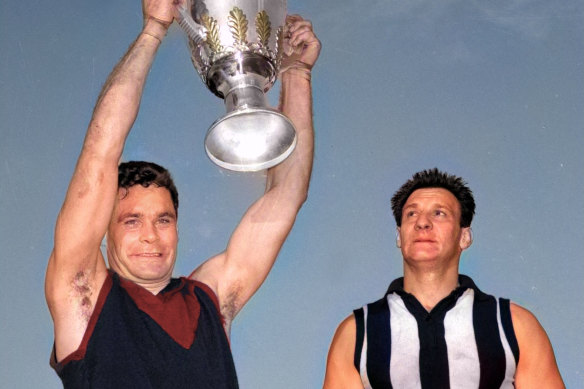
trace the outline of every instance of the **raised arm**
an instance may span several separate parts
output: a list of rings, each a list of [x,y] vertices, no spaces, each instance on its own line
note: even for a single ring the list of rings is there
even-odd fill
[[[297,146],[291,155],[282,163],[268,171],[265,194],[248,209],[229,241],[226,251],[210,259],[195,270],[191,276],[208,284],[218,295],[222,313],[228,327],[231,321],[264,281],[274,263],[279,251],[292,227],[299,209],[306,199],[312,167],[313,149],[312,102],[310,78],[310,71],[320,52],[320,43],[314,34],[310,23],[298,16],[289,16],[287,21],[290,26],[290,44],[296,51],[285,60],[292,66],[282,65],[285,70],[281,75],[281,99],[280,109],[294,123],[298,137]]]
[[[519,345],[519,361],[516,374],[515,381],[516,388],[520,389],[529,388],[538,388],[561,389],[565,387],[559,371],[551,344],[543,328],[534,315],[527,310],[515,304],[511,304],[511,310],[513,325]]]
[[[46,298],[54,323],[56,355],[58,362],[78,348],[81,341],[107,273],[105,262],[100,250],[100,244],[105,234],[115,202],[117,191],[117,168],[126,138],[136,118],[145,81],[157,50],[172,20],[171,6],[157,0],[143,2],[144,24],[143,30],[111,73],[100,94],[89,125],[81,152],[62,207],[57,219],[54,236],[54,247],[49,259],[45,283]]]

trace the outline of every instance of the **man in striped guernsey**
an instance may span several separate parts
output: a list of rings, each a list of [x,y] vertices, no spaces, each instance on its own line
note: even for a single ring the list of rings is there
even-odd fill
[[[527,310],[507,300],[483,293],[469,277],[459,274],[458,267],[461,253],[472,244],[471,222],[474,214],[475,205],[472,193],[462,179],[434,169],[417,173],[396,192],[391,201],[397,228],[397,245],[402,251],[404,276],[393,281],[383,298],[356,310],[339,325],[330,348],[324,385],[326,389],[349,388],[564,388],[563,384],[548,337],[536,318]]]

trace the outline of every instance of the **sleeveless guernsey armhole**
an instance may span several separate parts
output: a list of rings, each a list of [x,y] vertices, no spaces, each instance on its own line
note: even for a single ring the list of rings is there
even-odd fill
[[[69,362],[75,360],[81,360],[85,357],[87,346],[92,335],[99,317],[113,284],[112,273],[108,271],[106,278],[99,293],[96,305],[93,311],[82,339],[81,343],[77,349],[59,362],[56,359],[56,348],[54,345],[51,357],[51,361],[50,365],[58,372]]]
[[[513,326],[511,313],[510,308],[510,300],[503,298],[499,298],[500,308],[501,322],[504,332],[506,338],[512,351],[515,361],[516,365],[518,364],[520,355],[520,351],[518,345]]]
[[[356,339],[354,357],[354,365],[356,370],[360,372],[361,356],[363,346],[364,334],[364,312],[362,307],[358,309],[354,310],[354,314],[356,325]]]
[[[388,296],[367,305],[365,324],[366,341],[366,371],[369,382],[369,386],[373,388],[392,388],[390,375],[391,349],[392,344],[390,322],[391,314],[389,309]],[[374,341],[371,341],[372,334]]]
[[[189,282],[194,283],[195,287],[201,290],[205,296],[210,299],[215,309],[221,325],[223,329],[224,334],[230,347],[231,347],[231,343],[230,338],[228,331],[226,327],[226,321],[221,311],[219,301],[217,296],[213,290],[206,284],[194,279],[185,279]]]
[[[185,278],[186,281],[194,283],[194,285],[200,289],[202,289],[205,294],[210,298],[214,305],[220,318],[221,322],[221,323],[224,327],[225,323],[225,320],[221,312],[218,298],[214,291],[206,284],[196,280],[192,279]]]

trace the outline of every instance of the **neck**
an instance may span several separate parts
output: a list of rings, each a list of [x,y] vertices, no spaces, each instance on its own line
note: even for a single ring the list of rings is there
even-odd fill
[[[160,280],[141,280],[134,277],[128,277],[116,270],[112,269],[115,273],[117,273],[119,277],[127,281],[129,281],[145,289],[154,295],[156,295],[167,286],[170,282],[170,276]]]
[[[166,279],[166,280],[153,283],[144,283],[142,282],[137,284],[141,286],[150,292],[154,295],[156,295],[161,291],[170,283],[170,279]]]
[[[437,303],[450,294],[458,286],[458,268],[442,270],[422,271],[418,271],[409,267],[404,262],[404,290],[409,293],[415,296],[417,299],[427,311],[431,311]]]

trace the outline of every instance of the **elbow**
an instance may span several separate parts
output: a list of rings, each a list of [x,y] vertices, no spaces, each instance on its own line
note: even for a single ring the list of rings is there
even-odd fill
[[[273,177],[268,176],[268,180],[266,184],[266,194],[271,193],[275,198],[286,199],[287,202],[296,206],[298,211],[308,199],[309,184],[310,178],[306,177],[283,180],[279,179],[273,179]],[[290,176],[286,177],[290,179]]]
[[[297,187],[291,191],[292,195],[291,202],[295,204],[298,212],[303,205],[308,199],[308,185],[304,185]]]
[[[298,207],[300,208],[308,199],[308,185],[305,186],[305,187],[299,190],[298,189],[297,197]]]
[[[291,214],[296,215],[308,198],[308,188],[299,186],[295,187],[285,186],[277,186],[270,189],[266,194],[266,199],[271,199],[270,202],[281,209],[287,209]]]

